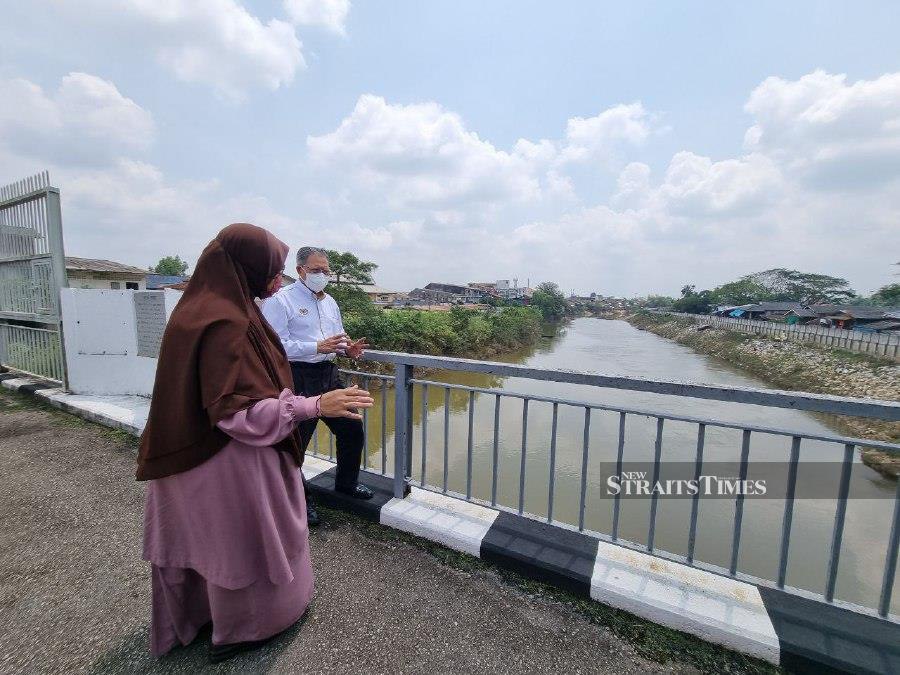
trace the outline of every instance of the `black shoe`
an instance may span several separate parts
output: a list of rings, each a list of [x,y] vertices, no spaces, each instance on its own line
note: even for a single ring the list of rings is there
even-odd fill
[[[307,522],[309,527],[315,527],[320,525],[321,521],[319,516],[313,504],[307,502],[306,506],[307,514]]]
[[[366,500],[370,499],[374,496],[374,492],[363,484],[357,484],[350,487],[335,486],[335,491],[357,499]]]
[[[259,648],[269,642],[271,638],[263,640],[243,642],[219,645],[211,644],[208,656],[210,663],[219,663],[229,659],[239,654]]]

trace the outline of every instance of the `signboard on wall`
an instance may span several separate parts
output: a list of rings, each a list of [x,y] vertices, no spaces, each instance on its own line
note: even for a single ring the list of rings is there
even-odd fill
[[[158,358],[161,343],[166,321],[166,313],[164,295],[161,291],[142,291],[134,293],[135,326],[137,349],[137,356],[153,358]]]

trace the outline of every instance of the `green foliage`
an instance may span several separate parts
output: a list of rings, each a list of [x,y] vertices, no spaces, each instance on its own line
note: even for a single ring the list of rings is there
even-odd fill
[[[775,299],[770,289],[750,276],[746,276],[736,281],[724,284],[710,291],[714,305],[741,305],[764,301],[771,301]]]
[[[361,260],[351,252],[341,252],[334,250],[326,250],[330,268],[336,279],[336,283],[346,282],[358,284],[373,284],[372,273],[379,266],[375,263]]]
[[[871,299],[874,304],[882,306],[900,306],[900,284],[895,283],[884,286],[871,296]]]
[[[648,295],[646,299],[639,301],[639,305],[643,307],[664,308],[672,307],[676,301],[675,299],[669,296],[657,295]]]
[[[448,312],[398,309],[394,310],[381,310],[373,307],[371,311],[345,313],[344,326],[353,338],[365,336],[374,349],[441,355],[475,354],[491,350],[510,348],[533,342],[540,336],[541,313],[530,307],[509,307],[496,310],[482,311],[455,306]]]
[[[828,303],[841,303],[853,299],[856,294],[847,280],[822,274],[807,273],[781,268],[774,268],[743,277],[740,281],[747,281],[763,288],[766,296],[754,300],[793,301],[805,304]]]
[[[332,283],[327,287],[327,291],[336,301],[343,315],[354,313],[359,314],[364,314],[377,311],[369,296],[356,285],[348,283]]]
[[[531,304],[540,311],[545,321],[553,321],[561,319],[565,314],[567,309],[565,298],[563,294],[556,283],[550,282],[543,282],[535,290],[532,297]]]
[[[735,281],[727,283],[710,290],[696,291],[695,285],[685,285],[681,290],[682,297],[673,303],[672,307],[677,311],[692,313],[708,313],[717,305],[739,305],[769,301],[797,302],[802,304],[839,303],[857,299],[854,291],[845,279],[819,274],[807,273],[779,268],[775,268],[742,277]]]
[[[188,268],[188,263],[184,261],[177,255],[163,257],[156,265],[149,268],[150,272],[158,274],[184,276]]]
[[[682,297],[674,302],[672,306],[675,311],[698,314],[706,314],[711,310],[713,302],[711,291],[704,290],[697,293],[693,285],[687,285],[682,288]]]

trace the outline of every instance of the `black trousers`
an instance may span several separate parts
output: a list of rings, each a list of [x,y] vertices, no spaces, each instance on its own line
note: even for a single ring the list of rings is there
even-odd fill
[[[325,423],[335,436],[337,465],[335,487],[342,488],[352,488],[357,484],[365,439],[363,426],[360,420],[338,417],[321,417],[300,422],[298,426],[301,437],[304,452],[316,429],[319,419]],[[337,367],[330,361],[315,363],[291,362],[295,394],[305,396],[316,396],[345,386],[340,377]]]

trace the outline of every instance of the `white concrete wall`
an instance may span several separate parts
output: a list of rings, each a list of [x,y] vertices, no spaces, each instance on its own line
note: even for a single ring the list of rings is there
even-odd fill
[[[128,290],[119,291],[66,288],[61,293],[64,341],[70,391],[75,393],[102,395],[151,395],[156,371],[157,359],[137,356],[137,337],[135,328],[134,291]],[[169,289],[159,292],[164,294],[167,319],[181,296],[181,292]]]
[[[111,290],[111,282],[117,282],[120,286],[120,290],[126,290],[126,283],[137,283],[139,287],[138,290],[146,290],[146,278],[128,278],[124,277],[118,278],[101,278],[97,275],[76,271],[69,271],[67,274],[69,282],[69,286],[73,288],[86,289]]]

